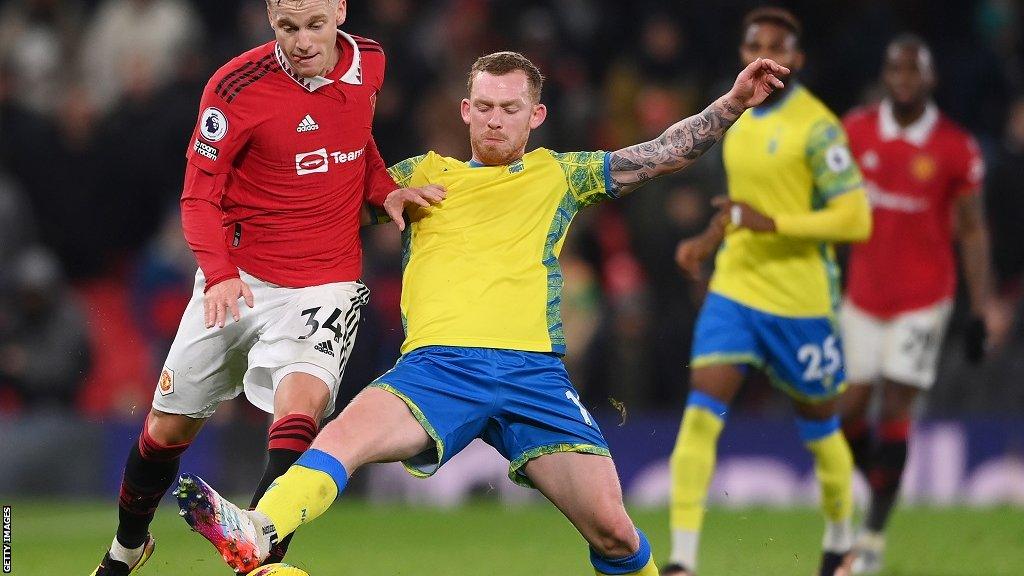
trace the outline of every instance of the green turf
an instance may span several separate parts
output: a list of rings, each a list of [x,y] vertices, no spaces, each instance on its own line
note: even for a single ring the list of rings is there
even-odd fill
[[[584,546],[566,521],[554,510],[540,504],[509,508],[495,503],[479,503],[452,510],[346,503],[338,504],[312,526],[303,528],[288,558],[314,576],[354,575],[365,576],[387,575],[558,576],[592,574]],[[900,510],[893,519],[890,537],[889,576],[1018,576],[1024,573],[1024,513],[1017,509],[971,510]],[[701,576],[811,575],[817,561],[821,522],[814,510],[781,511],[756,509],[743,511],[711,510],[703,539]],[[111,538],[116,512],[109,504],[15,502],[13,510],[13,574],[29,576],[89,575]],[[206,541],[188,531],[171,506],[163,506],[154,528],[158,541],[157,553],[139,576],[230,575]],[[667,553],[667,513],[663,510],[633,510],[633,517],[651,538],[658,560]]]

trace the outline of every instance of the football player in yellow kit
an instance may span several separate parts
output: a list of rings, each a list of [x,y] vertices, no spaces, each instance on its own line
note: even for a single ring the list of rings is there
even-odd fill
[[[388,197],[384,207],[404,230],[402,311],[407,335],[398,364],[358,395],[336,420],[325,426],[309,451],[273,485],[253,511],[239,510],[195,476],[183,475],[178,495],[185,520],[214,544],[235,570],[250,570],[264,559],[273,542],[322,514],[345,487],[349,475],[368,462],[402,461],[415,476],[429,476],[476,437],[485,440],[510,461],[509,478],[538,489],[568,517],[589,545],[590,560],[597,574],[654,576],[658,573],[647,540],[626,513],[617,475],[604,438],[570,382],[560,358],[565,346],[559,311],[562,277],[557,258],[572,218],[583,207],[627,194],[649,179],[685,168],[719,140],[740,114],[783,85],[776,76],[789,71],[768,59],[751,62],[739,75],[731,91],[701,113],[671,126],[657,139],[613,152],[558,153],[542,148],[526,153],[528,135],[544,121],[548,110],[540,101],[542,75],[531,62],[517,53],[503,52],[481,57],[469,72],[468,97],[461,102],[462,117],[469,128],[473,157],[469,162],[429,153],[392,167],[396,181],[442,185],[447,195],[433,204],[401,192]],[[450,566],[429,568],[434,573],[478,573],[480,568],[463,566],[453,557]],[[406,227],[402,212],[409,207],[410,224]]]
[[[791,79],[762,104],[744,113],[727,135],[723,147],[729,198],[720,203],[721,211],[703,235],[680,243],[676,257],[683,269],[699,275],[700,263],[717,252],[709,293],[697,321],[691,359],[691,390],[670,464],[672,479],[670,522],[673,548],[663,576],[694,575],[708,487],[714,470],[717,440],[732,402],[750,367],[763,370],[774,384],[793,399],[801,438],[814,457],[826,521],[820,576],[843,574],[852,544],[852,457],[840,429],[835,402],[845,385],[841,342],[833,314],[839,298],[838,271],[831,243],[865,240],[871,232],[870,210],[859,169],[853,161],[841,123],[812,93]],[[752,11],[744,20],[740,57],[747,63],[769,57],[796,71],[802,67],[804,56],[799,47],[801,24],[790,12],[777,8],[763,8]]]

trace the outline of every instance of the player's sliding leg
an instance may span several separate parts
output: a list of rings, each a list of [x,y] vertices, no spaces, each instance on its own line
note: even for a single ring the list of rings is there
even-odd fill
[[[689,396],[682,423],[670,461],[672,487],[671,493],[670,521],[672,544],[669,563],[661,571],[666,576],[692,574],[696,569],[699,538],[703,522],[707,492],[715,468],[717,441],[724,426],[729,404],[741,386],[743,379],[743,372],[734,365],[697,367],[692,373],[692,390]]]
[[[881,571],[885,544],[884,532],[898,495],[907,458],[911,411],[919,392],[918,388],[885,380],[881,416],[877,429],[877,442],[865,474],[871,490],[871,501],[857,545],[858,556],[854,572],[867,575]]]
[[[180,457],[200,430],[205,420],[174,414],[167,414],[154,409],[150,412],[137,440],[130,449],[125,466],[119,497],[119,521],[116,535],[109,550],[93,574],[97,576],[121,576],[129,574],[142,565],[153,552],[154,542],[149,533],[149,528],[161,499],[170,487],[177,474]]]
[[[798,431],[803,442],[814,458],[816,475],[821,489],[821,504],[826,523],[823,539],[823,556],[819,572],[820,576],[832,576],[845,573],[852,559],[853,535],[852,519],[853,509],[852,477],[853,471],[853,459],[848,445],[840,429],[839,417],[835,415],[836,401],[832,399],[816,404],[796,403]]]
[[[597,575],[622,575],[657,576],[658,571],[653,559],[649,543],[643,533],[637,529],[624,508],[619,480],[611,458],[599,455],[568,452],[561,452],[540,456],[529,461],[524,468],[527,477],[570,521],[590,545],[590,558]]]
[[[253,495],[250,505],[253,509],[274,480],[286,472],[313,442],[331,394],[330,388],[319,378],[303,372],[293,372],[283,378],[274,394],[274,421],[268,432],[268,459],[263,476]],[[266,563],[282,562],[293,535],[281,539],[271,551]]]
[[[401,398],[378,388],[368,388],[358,395],[335,420],[324,427],[310,448],[288,470],[273,483],[253,511],[245,511],[230,503],[194,476],[183,475],[178,494],[179,504],[186,522],[213,544],[232,568],[241,571],[252,570],[268,557],[271,547],[280,539],[323,514],[344,489],[351,474],[364,464],[408,459],[430,448],[432,441]],[[233,520],[219,523],[218,517]]]

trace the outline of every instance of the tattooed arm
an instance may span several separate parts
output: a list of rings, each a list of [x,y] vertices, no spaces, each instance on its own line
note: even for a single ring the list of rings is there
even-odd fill
[[[662,135],[653,140],[618,150],[611,154],[610,167],[611,177],[614,187],[611,191],[617,195],[627,194],[652,178],[680,170],[691,164],[723,137],[726,131],[739,117],[745,109],[759,104],[776,89],[784,86],[776,75],[788,74],[789,70],[771,60],[758,59],[746,67],[739,75],[732,89],[699,114],[685,119],[668,128]]]

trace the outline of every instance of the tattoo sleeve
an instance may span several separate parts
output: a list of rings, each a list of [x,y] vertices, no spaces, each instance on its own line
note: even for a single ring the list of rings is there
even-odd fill
[[[610,191],[618,195],[627,194],[652,178],[677,171],[691,164],[722,138],[727,130],[742,114],[744,107],[722,96],[700,113],[680,121],[670,127],[658,138],[613,152],[609,162],[614,189]]]

